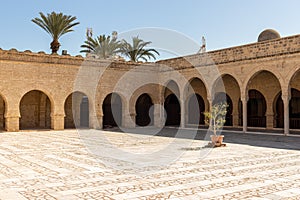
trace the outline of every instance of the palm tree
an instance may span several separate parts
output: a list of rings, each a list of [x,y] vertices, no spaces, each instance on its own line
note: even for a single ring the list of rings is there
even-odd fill
[[[115,55],[119,52],[120,52],[121,43],[117,39],[117,37],[112,37],[112,39],[111,40],[111,36],[99,35],[98,37],[94,38],[93,38],[90,36],[87,37],[87,39],[81,47],[82,48],[86,48],[80,51],[82,53],[90,53],[99,56],[99,58],[106,59],[111,57]]]
[[[161,55],[154,49],[146,49],[144,48],[148,45],[152,43],[150,42],[145,42],[141,39],[138,38],[138,36],[132,38],[132,45],[126,41],[124,39],[122,42],[121,53],[128,57],[131,61],[136,62],[137,62],[141,59],[147,62],[150,58],[156,59],[155,55],[153,54],[156,53],[157,55]]]
[[[79,22],[74,22],[77,18],[73,16],[67,15],[62,14],[64,13],[58,13],[52,12],[51,14],[47,14],[47,16],[45,16],[41,11],[40,14],[40,18],[36,18],[32,19],[32,21],[43,29],[48,33],[50,34],[53,40],[50,45],[50,47],[52,50],[52,54],[56,54],[60,46],[59,39],[61,36],[69,32],[73,32],[73,27],[79,24]]]

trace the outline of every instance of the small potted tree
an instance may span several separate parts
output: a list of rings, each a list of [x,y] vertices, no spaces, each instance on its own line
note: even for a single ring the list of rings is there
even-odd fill
[[[205,115],[207,119],[206,122],[209,126],[210,131],[214,132],[212,133],[214,134],[210,136],[211,138],[211,145],[215,147],[224,146],[226,145],[222,143],[223,141],[224,135],[219,135],[217,134],[218,132],[223,126],[226,120],[225,119],[226,114],[227,112],[227,108],[228,106],[226,102],[222,102],[220,103],[214,104],[211,109],[210,112],[204,112],[204,116]]]

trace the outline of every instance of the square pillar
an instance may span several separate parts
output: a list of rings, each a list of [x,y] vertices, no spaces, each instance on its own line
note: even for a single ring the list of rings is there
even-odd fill
[[[273,129],[274,125],[274,115],[272,114],[267,114],[266,117],[266,128],[269,129]]]
[[[233,125],[232,123],[233,127],[238,127],[239,125],[239,115],[235,113],[232,114],[232,119]]]
[[[64,119],[65,115],[63,114],[53,114],[55,115],[51,115],[51,128],[54,130],[64,130]]]
[[[284,135],[288,135],[289,133],[289,125],[290,121],[289,116],[289,107],[290,95],[282,95],[283,104],[284,108]]]
[[[98,114],[95,116],[90,113],[89,120],[89,128],[93,129],[102,130],[103,128],[103,114]]]
[[[164,106],[160,104],[154,104],[154,126],[160,128],[164,127],[165,119]]]
[[[180,119],[181,117],[180,123],[180,127],[183,128],[185,127],[185,118],[186,120],[185,111],[185,104],[184,100],[181,100],[180,111]]]
[[[123,127],[128,128],[135,128],[136,126],[135,122],[135,118],[136,114],[134,113],[131,113],[123,115],[122,124]]]
[[[243,114],[243,133],[246,133],[247,131],[247,103],[248,99],[246,98],[241,98],[242,104],[243,110],[242,108]]]
[[[5,119],[5,130],[10,132],[14,132],[19,131],[19,120],[20,116],[6,116]]]

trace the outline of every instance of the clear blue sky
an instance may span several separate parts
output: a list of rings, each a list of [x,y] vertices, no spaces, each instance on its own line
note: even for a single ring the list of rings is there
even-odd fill
[[[43,30],[30,21],[32,18],[37,17],[39,12],[48,13],[54,11],[76,16],[81,24],[76,27],[74,32],[64,35],[60,40],[62,45],[60,51],[66,48],[71,55],[75,55],[79,54],[80,46],[85,39],[86,27],[92,27],[94,35],[105,34],[109,34],[116,29],[119,33],[137,28],[148,27],[154,27],[170,29],[177,31],[198,42],[200,46],[202,36],[205,36],[208,50],[220,49],[222,48],[255,42],[260,32],[268,27],[277,30],[283,36],[287,36],[296,34],[300,34],[300,0],[250,0],[246,1],[236,0],[209,0],[205,1],[197,0],[158,0],[146,1],[140,0],[114,1],[90,0],[86,1],[74,0],[28,0],[24,1],[18,0],[9,0],[1,4],[0,11],[1,19],[0,23],[1,31],[0,48],[5,49],[15,48],[21,51],[28,49],[35,52],[42,51],[50,53],[49,45],[51,41],[50,36]],[[151,40],[150,37],[141,39]]]

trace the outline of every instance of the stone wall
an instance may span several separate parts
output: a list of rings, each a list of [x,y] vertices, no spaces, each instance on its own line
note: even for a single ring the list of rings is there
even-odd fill
[[[260,91],[267,100],[267,128],[275,128],[274,118],[276,110],[274,112],[274,103],[280,91],[285,103],[291,98],[290,89],[294,88],[300,90],[300,76],[298,72],[300,68],[300,35],[287,37],[199,54],[159,61],[155,63],[136,63],[121,61],[100,60],[88,58],[54,55],[49,55],[42,53],[33,53],[29,51],[19,52],[15,49],[9,50],[0,50],[0,129],[5,124],[6,130],[17,131],[21,128],[44,127],[58,130],[73,126],[74,121],[79,119],[72,119],[72,103],[68,96],[74,92],[80,92],[89,99],[89,127],[94,128],[101,128],[104,114],[102,108],[104,99],[113,92],[119,94],[122,100],[122,125],[128,127],[135,127],[135,103],[139,96],[145,93],[150,96],[154,104],[163,105],[165,98],[174,90],[181,105],[181,126],[185,126],[186,119],[188,115],[187,100],[190,94],[190,88],[202,97],[205,103],[205,110],[208,111],[212,103],[216,92],[224,92],[232,99],[233,107],[233,126],[239,126],[242,114],[240,104],[246,105],[248,98],[248,90],[253,89]],[[154,114],[155,118],[155,125],[162,126],[156,118],[163,115],[160,106],[155,106]],[[28,93],[32,95],[23,101],[23,96]],[[220,84],[225,87],[215,87]],[[167,85],[172,82],[172,87]]]

